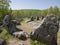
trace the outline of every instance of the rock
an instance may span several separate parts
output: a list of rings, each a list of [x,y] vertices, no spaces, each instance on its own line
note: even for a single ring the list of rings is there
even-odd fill
[[[59,28],[58,17],[56,15],[50,14],[52,15],[49,15],[44,18],[43,19],[41,22],[39,27],[38,28],[31,32],[30,37],[31,39],[35,41],[36,40],[40,42],[46,43],[46,45],[57,45],[57,35]]]
[[[39,20],[39,16],[36,16],[36,20]]]
[[[34,21],[34,17],[32,16],[30,21]]]
[[[25,31],[21,31],[19,32],[14,32],[13,35],[18,38],[22,40],[27,40],[28,36],[29,37],[28,33],[24,32]]]
[[[6,15],[3,20],[3,24],[4,26],[9,24],[11,22],[11,18],[10,15]]]
[[[16,28],[16,26],[18,22],[15,20],[11,20],[11,17],[8,15],[6,15],[3,20],[3,23],[9,33],[11,34],[17,31],[23,31],[21,30]]]
[[[45,17],[43,16],[40,18],[43,19]]]
[[[0,34],[3,30],[1,26],[0,25]]]
[[[2,22],[0,22],[0,27],[2,24]]]
[[[26,22],[28,23],[32,21],[34,21],[34,17],[32,16],[29,21]]]
[[[3,23],[7,29],[7,31],[15,37],[16,37],[22,40],[26,40],[28,38],[28,34],[22,30],[21,30],[17,28],[16,27],[17,23],[18,25],[18,21],[14,20],[9,20],[10,19],[9,15],[6,15],[3,21]],[[8,18],[9,16],[9,19]]]
[[[5,40],[4,39],[0,39],[0,45],[5,45]]]

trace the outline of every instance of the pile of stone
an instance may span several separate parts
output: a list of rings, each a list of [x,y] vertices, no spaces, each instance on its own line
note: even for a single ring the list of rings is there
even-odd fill
[[[41,22],[39,27],[33,31],[31,32],[30,37],[34,42],[35,40],[41,42],[46,43],[46,45],[57,45],[57,35],[59,28],[58,17],[55,15],[51,14],[51,15],[46,16]]]

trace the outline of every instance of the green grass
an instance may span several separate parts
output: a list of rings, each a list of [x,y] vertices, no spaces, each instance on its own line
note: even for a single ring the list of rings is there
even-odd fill
[[[30,18],[24,18],[25,21],[30,20]]]
[[[31,45],[46,45],[46,44],[39,42],[35,42],[31,40],[30,39]]]
[[[6,45],[8,45],[8,40],[13,38],[14,37],[10,35],[6,30],[7,29],[3,29],[3,30],[0,34],[0,38],[4,39],[6,41]]]
[[[38,44],[33,41],[31,40],[30,39],[31,45],[36,45]]]
[[[3,30],[0,34],[0,38],[5,38],[3,39],[7,38],[9,38],[7,39],[14,37],[10,35],[6,30],[7,29],[3,29]]]

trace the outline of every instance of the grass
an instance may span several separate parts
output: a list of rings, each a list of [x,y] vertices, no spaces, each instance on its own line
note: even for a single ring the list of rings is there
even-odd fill
[[[46,45],[46,44],[39,42],[35,42],[31,40],[30,39],[31,45]]]
[[[31,45],[36,45],[38,44],[33,41],[31,40],[30,39]]]
[[[0,38],[1,38],[6,41],[6,45],[8,45],[8,40],[13,38],[14,37],[10,35],[6,30],[7,29],[3,29],[3,30],[0,34]]]
[[[7,29],[5,29],[1,32],[0,37],[6,39],[4,38],[8,38],[8,39],[13,37],[5,30]]]

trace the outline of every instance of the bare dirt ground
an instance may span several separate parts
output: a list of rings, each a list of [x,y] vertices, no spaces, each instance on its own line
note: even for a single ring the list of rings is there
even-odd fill
[[[30,34],[30,32],[34,29],[28,25],[29,24],[24,23],[21,25],[17,26],[17,28],[21,29]],[[24,43],[24,45],[32,45],[30,43],[30,39],[28,39],[22,43]]]
[[[28,33],[29,33],[33,30],[33,26],[29,26],[28,24],[24,22],[24,23],[21,24],[23,25],[18,25],[17,28],[21,29]],[[28,39],[25,41],[16,41],[15,39],[11,41],[10,40],[10,45],[21,45],[20,43],[23,43],[25,45],[32,45],[30,43],[30,39]],[[58,45],[60,45],[60,39],[58,39],[57,43],[58,41]],[[12,43],[13,44],[11,44],[11,43]],[[16,44],[14,44],[14,43],[15,43]]]

